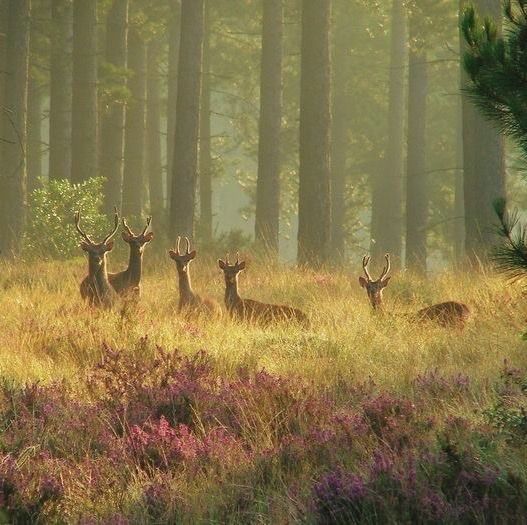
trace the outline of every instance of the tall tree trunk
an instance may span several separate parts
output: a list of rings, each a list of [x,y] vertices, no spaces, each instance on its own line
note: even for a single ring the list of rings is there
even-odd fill
[[[167,198],[167,207],[171,199],[173,154],[175,139],[175,130],[177,97],[178,71],[180,40],[181,20],[181,4],[180,0],[168,0],[171,10],[171,15],[169,21],[168,34],[169,38],[168,55],[167,106],[167,142],[166,146],[167,156],[166,178]]]
[[[49,178],[54,179],[69,179],[71,171],[72,110],[72,59],[73,15],[71,0],[51,0],[51,24],[52,28],[50,45],[51,49],[50,66],[50,103],[49,126]]]
[[[426,273],[427,245],[427,228],[429,204],[429,187],[426,169],[426,118],[428,85],[427,64],[427,54],[423,48],[410,49],[409,62],[408,118],[407,169],[406,220],[406,264],[409,269],[419,273]],[[412,26],[421,22],[411,15],[410,22],[410,37],[415,46],[420,46],[418,35]]]
[[[504,140],[496,128],[484,118],[467,97],[463,95],[463,129],[465,230],[466,230],[465,245],[466,255],[471,262],[485,261],[497,240],[494,230],[496,222],[492,204],[496,198],[505,196],[506,190]],[[502,20],[501,5],[500,0],[478,0],[475,4],[478,13],[483,16],[489,16],[494,19],[500,29]],[[461,77],[463,87],[468,81],[467,76],[464,72]],[[464,38],[460,46],[463,53],[464,47]]]
[[[123,175],[125,108],[122,102],[113,100],[105,110],[101,125],[101,142],[100,169],[101,175],[105,177],[104,208],[106,213],[110,214],[115,206],[120,207]],[[127,66],[128,13],[129,7],[129,0],[114,0],[107,17],[106,44],[105,57],[108,64],[124,70]],[[124,88],[126,84],[126,79],[124,75],[118,77],[119,86]]]
[[[277,256],[279,248],[280,186],[280,142],[282,99],[282,67],[283,11],[282,0],[263,0],[262,47],[260,83],[260,109],[259,132],[258,167],[256,198],[255,235],[256,239],[271,255]]]
[[[170,223],[172,235],[183,235],[192,236],[194,232],[195,195],[198,149],[199,123],[204,22],[204,0],[182,0],[181,19],[181,38],[178,77],[175,135],[175,140],[173,152],[172,194],[170,209]]]
[[[456,138],[456,165],[454,189],[454,219],[452,232],[453,234],[453,253],[455,264],[460,265],[463,261],[465,253],[464,249],[465,245],[464,190],[463,165],[464,160],[463,143],[463,104],[460,91],[457,107]],[[459,80],[460,89],[463,81],[461,72]],[[460,61],[460,70],[463,71],[463,65]],[[460,38],[464,38],[463,37],[460,29]]]
[[[203,58],[203,69],[201,100],[200,115],[199,150],[199,181],[200,203],[200,233],[203,241],[210,241],[212,238],[212,165],[211,142],[211,116],[210,107],[211,103],[210,56],[210,0],[205,0]]]
[[[73,7],[73,80],[72,103],[72,144],[71,177],[72,182],[79,183],[97,175],[97,0],[74,0]]]
[[[130,29],[128,44],[128,67],[131,73],[131,77],[128,82],[131,95],[131,99],[126,112],[124,163],[123,191],[122,200],[122,211],[123,215],[140,216],[142,212],[144,185],[145,149],[146,85],[146,44],[137,30]]]
[[[402,201],[403,191],[402,182],[404,146],[405,86],[405,68],[407,53],[406,21],[404,5],[402,0],[393,0],[392,9],[391,32],[391,48],[389,88],[389,107],[388,140],[386,149],[385,166],[382,174],[378,173],[373,182],[371,238],[372,242],[372,253],[376,259],[385,253],[390,253],[396,265],[401,258],[402,242]]]
[[[6,69],[6,44],[7,22],[7,0],[0,0],[0,123],[3,121],[2,110],[5,104],[5,91]]]
[[[161,153],[161,89],[159,65],[159,59],[161,48],[159,40],[153,40],[148,44],[147,65],[147,86],[146,137],[147,169],[149,180],[150,206],[150,213],[156,220],[163,215],[163,189]]]
[[[31,0],[9,0],[7,4],[6,53],[5,111],[2,115],[0,136],[6,141],[1,143],[0,202],[0,249],[4,255],[14,254],[18,252],[25,224],[26,204],[26,140],[29,44]]]
[[[335,30],[333,42],[333,87],[332,110],[331,151],[331,202],[332,210],[331,233],[331,247],[332,257],[342,262],[345,252],[346,230],[345,232],[346,206],[345,196],[347,171],[346,164],[348,145],[348,138],[349,124],[351,119],[349,94],[347,93],[349,73],[350,39],[349,20],[335,18]]]
[[[43,104],[43,89],[33,75],[30,74],[28,92],[27,141],[27,180],[28,194],[38,187],[38,181],[42,174],[42,126]]]
[[[331,0],[303,0],[302,7],[301,68],[300,103],[299,208],[298,253],[298,264],[317,266],[327,261],[329,256],[331,219],[330,184],[330,132],[331,122],[330,99],[331,72],[329,38],[331,5]]]

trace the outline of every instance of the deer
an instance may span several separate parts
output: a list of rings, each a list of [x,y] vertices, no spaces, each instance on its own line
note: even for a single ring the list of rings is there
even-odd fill
[[[437,323],[445,327],[451,326],[463,328],[465,324],[471,316],[471,312],[468,306],[463,303],[452,301],[449,301],[440,303],[421,309],[415,314],[414,318],[419,321],[429,320]],[[378,280],[373,280],[369,272],[368,267],[371,258],[368,255],[363,257],[362,265],[365,276],[359,276],[359,283],[362,288],[366,289],[371,305],[374,311],[382,310],[383,304],[383,291],[387,286],[391,278],[389,274],[391,269],[390,255],[386,253],[385,257],[386,263]]]
[[[154,236],[152,231],[147,232],[150,226],[152,218],[148,217],[146,221],[146,226],[140,234],[136,235],[131,229],[127,223],[126,219],[122,217],[122,225],[124,229],[122,233],[122,238],[129,246],[129,262],[126,270],[116,273],[112,273],[108,275],[108,280],[115,291],[120,295],[126,295],[132,292],[140,296],[141,289],[140,284],[142,273],[142,263],[144,250],[147,244],[151,242]]]
[[[202,297],[194,292],[191,282],[190,271],[190,264],[196,257],[197,253],[195,249],[191,250],[191,244],[188,237],[184,237],[186,245],[184,253],[180,251],[181,236],[178,235],[175,250],[171,249],[168,253],[171,259],[175,262],[178,275],[179,291],[179,296],[178,313],[186,312],[187,314],[192,313],[198,313],[209,314],[217,317],[221,316],[221,308],[218,302],[208,297]]]
[[[238,280],[240,272],[244,271],[246,267],[245,261],[239,261],[239,253],[234,264],[229,263],[229,255],[227,254],[225,260],[219,259],[218,262],[219,268],[223,271],[225,280],[225,295],[224,299],[226,308],[232,317],[241,320],[246,321],[268,323],[275,321],[295,321],[305,325],[309,323],[307,315],[299,309],[284,305],[269,304],[250,299],[240,298]]]
[[[88,274],[83,280],[80,285],[80,289],[81,297],[89,302],[91,305],[108,308],[112,306],[116,301],[117,295],[110,283],[108,278],[106,254],[113,249],[114,243],[111,239],[115,235],[119,228],[119,214],[115,211],[113,230],[106,236],[102,242],[98,243],[94,241],[81,229],[80,224],[81,215],[78,210],[74,216],[74,221],[77,232],[82,236],[81,247],[88,255]]]

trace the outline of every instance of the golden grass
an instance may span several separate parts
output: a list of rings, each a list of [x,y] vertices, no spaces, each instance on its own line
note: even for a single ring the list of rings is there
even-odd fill
[[[409,389],[417,374],[437,367],[446,373],[462,372],[471,376],[473,393],[484,395],[485,385],[499,373],[505,359],[515,366],[527,366],[527,343],[521,339],[527,313],[520,285],[511,286],[498,276],[445,273],[425,281],[406,274],[395,275],[385,293],[386,315],[372,315],[365,292],[358,285],[356,272],[312,272],[283,267],[264,267],[253,263],[241,277],[241,293],[246,297],[296,306],[307,312],[313,322],[309,329],[285,323],[264,327],[237,323],[225,316],[218,320],[181,318],[177,313],[178,294],[175,269],[170,261],[150,261],[147,255],[142,299],[138,305],[123,304],[110,311],[98,311],[81,302],[78,286],[86,271],[86,261],[80,259],[66,263],[0,263],[0,374],[17,382],[64,380],[74,385],[88,366],[100,359],[103,343],[129,351],[150,352],[157,344],[167,349],[177,348],[186,354],[206,350],[216,361],[219,373],[228,375],[240,365],[288,376],[299,376],[320,386],[334,386],[344,379],[363,381],[371,378],[378,384],[403,391]],[[424,306],[444,300],[462,300],[473,309],[473,319],[463,332],[442,328],[430,323],[414,323],[404,316]],[[224,279],[213,263],[198,259],[192,268],[194,288],[199,294],[212,296],[222,303]]]

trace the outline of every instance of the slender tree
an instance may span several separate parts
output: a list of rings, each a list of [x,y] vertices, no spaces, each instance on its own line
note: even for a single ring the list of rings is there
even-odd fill
[[[392,7],[391,32],[391,50],[389,84],[389,106],[388,139],[386,147],[385,161],[382,173],[378,173],[373,181],[372,204],[372,221],[371,226],[372,252],[375,258],[379,258],[385,253],[391,253],[393,262],[397,263],[401,256],[402,242],[402,200],[403,190],[402,181],[404,150],[405,82],[405,69],[407,57],[407,42],[405,9],[402,0],[393,0]]]
[[[101,124],[101,140],[100,173],[106,178],[104,200],[106,213],[110,214],[116,204],[120,207],[123,175],[125,107],[122,99],[110,101],[104,112]],[[116,71],[113,80],[119,88],[124,89],[126,85],[126,78],[122,72],[127,66],[128,15],[129,5],[129,0],[114,0],[107,15],[106,42],[105,58],[108,65]]]
[[[298,255],[298,264],[317,266],[325,262],[329,257],[331,212],[330,193],[330,132],[331,122],[330,99],[331,72],[329,39],[331,4],[331,0],[303,0],[302,9],[300,116],[299,208]]]
[[[51,0],[51,20],[50,45],[51,49],[50,64],[50,86],[49,141],[49,178],[54,179],[69,179],[71,171],[72,110],[72,52],[73,14],[71,0]]]
[[[277,255],[279,247],[280,185],[280,141],[282,101],[282,55],[283,11],[282,0],[263,0],[262,49],[260,77],[260,108],[258,162],[258,172],[256,194],[255,236],[257,241],[268,250],[270,255]]]
[[[159,66],[159,58],[161,54],[161,43],[159,39],[153,39],[148,43],[147,58],[147,93],[146,126],[146,163],[149,182],[150,206],[150,213],[156,219],[162,216],[164,200],[163,197],[163,189],[161,153],[161,80]]]
[[[72,145],[71,178],[72,182],[80,182],[97,175],[97,0],[74,0],[73,5],[73,80],[72,103]]]
[[[31,5],[30,0],[8,0],[7,5],[6,54],[5,108],[2,108],[1,130],[0,135],[2,139],[1,147],[0,196],[0,221],[1,227],[0,248],[2,254],[6,255],[18,252],[25,224],[26,194],[26,137],[29,52],[30,19]]]
[[[167,201],[170,201],[172,182],[172,172],[173,152],[175,140],[175,128],[177,99],[178,69],[180,40],[181,20],[181,4],[180,0],[168,0],[170,9],[170,17],[168,23],[168,36],[169,40],[168,51],[168,67],[167,90],[167,141],[166,145],[167,157],[166,177],[167,197]]]
[[[27,188],[29,193],[38,187],[38,181],[42,174],[42,130],[43,108],[43,86],[41,86],[39,81],[33,73],[29,75],[28,95],[27,136]]]
[[[205,0],[204,25],[203,58],[203,71],[201,97],[200,118],[199,147],[199,183],[200,205],[200,235],[204,241],[209,241],[212,237],[212,165],[211,142],[211,103],[210,38],[211,34],[210,21],[210,0]]]
[[[412,43],[409,54],[408,124],[407,152],[406,217],[406,264],[408,268],[420,273],[426,273],[427,243],[427,229],[429,202],[429,190],[426,166],[426,118],[428,87],[427,62],[427,55],[425,45],[421,31],[420,13],[412,11],[410,15],[410,39]]]
[[[497,198],[504,198],[506,191],[504,141],[496,125],[488,121],[477,109],[466,91],[463,98],[464,205],[465,211],[465,255],[472,261],[485,261],[497,240],[495,229],[496,220],[492,205]],[[480,62],[483,49],[478,47],[478,41],[474,13],[472,9],[463,21],[466,39],[471,46],[471,50],[462,42],[462,53],[475,53],[476,61],[465,60],[465,65],[470,73],[470,77],[464,75],[462,80],[465,90],[470,88],[470,78],[477,83],[479,70],[479,79],[483,80],[482,87],[484,92],[489,86],[485,84],[486,71],[484,66],[476,70],[470,68]],[[478,0],[475,4],[477,12],[493,21],[487,27],[495,27],[488,35],[490,40],[496,39],[501,27],[501,2],[497,0]],[[474,22],[473,32],[469,25]]]
[[[0,0],[0,123],[2,119],[1,113],[5,103],[5,85],[6,73],[5,75],[6,67],[6,44],[7,22],[7,0]]]
[[[182,235],[192,236],[194,232],[194,223],[196,176],[197,169],[200,102],[202,70],[204,16],[204,0],[182,0],[181,17],[181,37],[179,61],[175,134],[175,140],[173,152],[172,179],[172,187],[170,209],[170,225],[173,236]]]
[[[131,73],[131,77],[128,83],[131,95],[131,99],[126,112],[123,189],[122,202],[122,211],[124,215],[140,216],[143,208],[145,155],[146,95],[146,54],[147,50],[145,42],[137,27],[129,30],[128,47],[128,67]]]

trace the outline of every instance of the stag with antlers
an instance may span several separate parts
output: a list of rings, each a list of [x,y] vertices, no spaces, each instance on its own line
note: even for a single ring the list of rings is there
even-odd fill
[[[116,210],[114,217],[114,229],[99,243],[94,241],[81,229],[80,224],[81,214],[77,211],[74,218],[75,225],[77,232],[82,236],[81,247],[88,255],[88,274],[81,283],[80,290],[82,298],[87,300],[91,305],[106,307],[110,307],[114,304],[116,297],[116,293],[110,284],[108,278],[106,254],[113,249],[114,243],[112,239],[119,228],[119,216]]]
[[[238,253],[234,264],[230,264],[229,259],[229,255],[227,253],[225,260],[218,259],[218,265],[224,274],[225,282],[225,304],[228,311],[232,317],[242,320],[268,323],[276,320],[281,321],[296,321],[304,324],[308,324],[308,319],[305,313],[300,310],[290,306],[282,305],[269,304],[249,299],[242,299],[239,294],[238,287],[238,277],[240,272],[246,269],[245,261],[240,261]]]
[[[191,250],[190,240],[186,237],[184,238],[186,246],[183,254],[180,250],[181,238],[182,237],[178,236],[175,250],[171,250],[168,252],[171,259],[175,261],[178,275],[179,289],[179,301],[178,312],[195,313],[203,313],[217,316],[221,316],[221,307],[217,302],[210,298],[206,297],[202,297],[195,293],[192,287],[190,273],[190,264],[195,258],[197,254],[196,250]]]
[[[415,320],[431,320],[443,326],[454,326],[463,327],[470,317],[471,313],[467,305],[454,301],[439,303],[419,310],[415,315]],[[374,310],[382,310],[383,304],[383,291],[389,283],[390,279],[389,273],[391,268],[390,255],[386,253],[385,257],[386,263],[380,277],[376,280],[372,279],[368,269],[369,263],[371,258],[368,255],[363,258],[362,264],[365,277],[360,276],[359,279],[360,286],[366,289],[371,304]]]
[[[146,246],[153,239],[154,235],[153,231],[148,231],[152,219],[148,216],[146,225],[141,233],[137,235],[132,231],[125,218],[121,219],[124,230],[122,233],[122,238],[129,246],[129,261],[127,269],[121,272],[109,274],[108,278],[111,285],[119,295],[125,295],[131,292],[140,294],[140,285],[142,274],[143,253]]]

